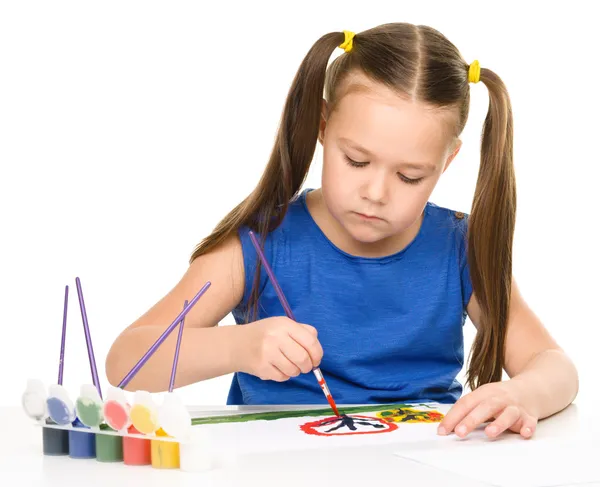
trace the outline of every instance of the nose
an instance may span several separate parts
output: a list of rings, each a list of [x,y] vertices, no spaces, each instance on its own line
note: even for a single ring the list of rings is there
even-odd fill
[[[377,173],[373,172],[369,174],[363,186],[362,194],[364,199],[366,199],[373,203],[380,204],[384,204],[387,200],[388,195],[387,178],[383,171]]]

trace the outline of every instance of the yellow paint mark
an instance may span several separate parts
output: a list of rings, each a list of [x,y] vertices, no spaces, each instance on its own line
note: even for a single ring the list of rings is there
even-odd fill
[[[425,411],[409,408],[398,408],[400,409],[387,410],[376,413],[376,416],[389,422],[404,423],[432,423],[439,422],[443,419],[444,415],[438,411]]]

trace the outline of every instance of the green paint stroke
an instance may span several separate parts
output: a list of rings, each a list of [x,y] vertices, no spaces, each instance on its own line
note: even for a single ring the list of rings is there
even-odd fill
[[[265,412],[261,413],[251,413],[223,416],[192,418],[192,425],[198,425],[228,423],[233,423],[257,421],[264,420],[269,421],[287,418],[306,417],[333,416],[331,408],[324,408],[322,409],[293,410]],[[432,409],[435,409],[425,404],[402,404],[379,404],[338,408],[341,415],[348,414],[368,412],[402,408],[412,408],[422,406]]]

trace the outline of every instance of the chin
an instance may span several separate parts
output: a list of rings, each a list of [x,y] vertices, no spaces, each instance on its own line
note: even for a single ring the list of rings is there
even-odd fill
[[[360,226],[358,227],[353,226],[349,227],[346,227],[346,230],[352,238],[359,242],[367,244],[371,243],[375,243],[385,239],[389,236],[384,233],[373,228],[369,228],[366,226]]]

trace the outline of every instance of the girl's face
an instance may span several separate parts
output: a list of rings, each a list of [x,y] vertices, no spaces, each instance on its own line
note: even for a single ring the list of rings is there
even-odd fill
[[[460,144],[451,134],[450,127],[457,112],[451,111],[444,112],[428,108],[421,103],[401,98],[396,93],[363,77],[355,78],[348,85],[332,113],[324,114],[320,136],[323,147],[322,195],[329,212],[353,239],[366,244],[397,236],[418,222],[424,208],[438,180],[458,151]]]

